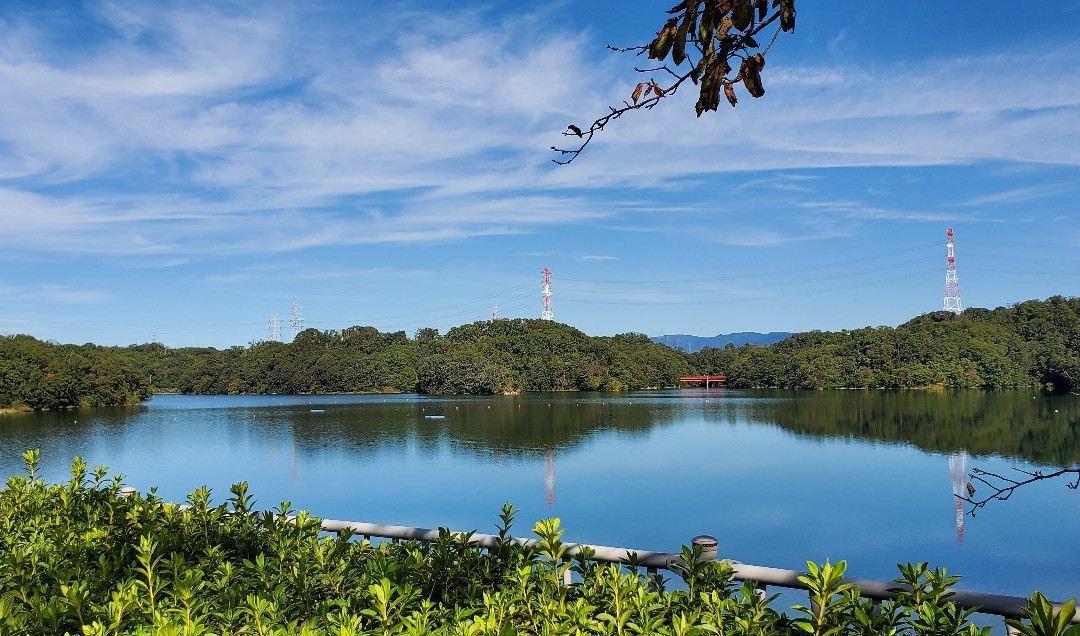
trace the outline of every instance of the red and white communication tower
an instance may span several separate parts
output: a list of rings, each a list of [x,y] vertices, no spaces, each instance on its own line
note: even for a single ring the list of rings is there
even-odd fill
[[[550,268],[544,267],[542,271],[542,291],[543,307],[541,315],[541,320],[553,320],[553,315],[551,298],[552,294],[550,287]]]
[[[959,316],[962,312],[962,308],[958,278],[956,273],[955,262],[953,228],[947,228],[947,265],[944,292],[944,298],[943,307],[944,311],[950,311]]]

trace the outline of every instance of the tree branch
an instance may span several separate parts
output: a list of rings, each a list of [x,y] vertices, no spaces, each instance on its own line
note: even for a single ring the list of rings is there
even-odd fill
[[[780,31],[794,31],[795,19],[794,0],[774,0],[771,14],[768,0],[735,0],[713,3],[706,0],[684,0],[667,12],[674,16],[667,21],[650,44],[625,47],[607,46],[609,50],[621,53],[645,54],[659,63],[652,67],[634,67],[635,72],[646,75],[647,79],[637,83],[629,100],[624,100],[619,107],[609,106],[609,112],[595,119],[585,128],[570,124],[562,136],[578,138],[576,143],[565,147],[552,146],[551,150],[560,156],[552,162],[562,165],[572,163],[608,124],[631,111],[652,109],[664,98],[675,94],[688,78],[700,88],[700,97],[695,107],[698,116],[709,110],[716,110],[722,93],[733,108],[737,101],[734,85],[741,81],[752,96],[759,97],[764,93],[759,76],[765,62],[764,56],[776,41]],[[778,20],[780,24],[764,49],[753,38]],[[656,74],[661,74],[668,83],[664,87],[657,82]],[[670,53],[672,65],[664,63]]]
[[[1057,478],[1066,475],[1075,475],[1076,479],[1066,483],[1067,487],[1075,490],[1080,488],[1080,466],[1074,466],[1055,470],[1051,472],[1031,471],[1013,467],[1014,472],[1024,476],[1016,479],[992,472],[974,468],[969,476],[968,495],[959,494],[955,496],[960,500],[969,504],[968,514],[975,518],[977,511],[993,501],[1006,501],[1018,488],[1040,481]],[[972,483],[977,482],[990,489],[990,493],[977,499],[974,494],[979,490]]]
[[[624,101],[620,108],[610,107],[609,113],[594,120],[586,130],[582,130],[571,124],[562,134],[568,137],[575,136],[583,140],[574,148],[559,148],[552,145],[551,150],[567,158],[563,159],[552,159],[555,164],[566,165],[572,162],[585,148],[596,133],[604,129],[607,124],[628,112],[641,109],[650,110],[657,105],[662,98],[674,94],[685,81],[691,77],[693,69],[682,75],[678,75],[666,66],[661,68],[675,77],[674,81],[666,88],[662,88],[654,81],[648,82],[649,96],[632,102]],[[637,86],[642,86],[647,83],[642,82]]]

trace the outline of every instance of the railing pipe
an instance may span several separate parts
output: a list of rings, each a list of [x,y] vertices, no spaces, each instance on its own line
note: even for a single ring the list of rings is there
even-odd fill
[[[681,554],[649,551],[637,551],[619,547],[582,544],[568,544],[567,556],[576,556],[584,547],[593,550],[592,560],[626,565],[630,563],[630,555],[636,554],[636,563],[650,572],[660,569],[671,570],[674,565],[682,562]],[[953,594],[948,600],[965,609],[975,609],[979,613],[1010,618],[1025,618],[1026,598],[961,590],[952,590]],[[368,537],[430,541],[438,539],[440,530],[325,519],[322,523],[323,530],[330,532],[347,532]],[[792,570],[745,564],[734,561],[727,561],[734,571],[734,579],[742,581],[751,581],[763,586],[775,586],[806,591],[807,586],[797,578],[806,574]],[[843,581],[857,587],[862,597],[878,601],[896,598],[897,593],[891,590],[902,588],[901,584],[886,581],[845,577]],[[473,533],[469,539],[470,543],[486,548],[496,547],[501,539],[496,535]],[[693,539],[704,539],[702,560],[714,560],[716,556],[715,539],[702,535]],[[538,540],[512,537],[506,540],[522,546],[534,547],[540,545]],[[1080,624],[1080,613],[1071,622]],[[1061,603],[1053,603],[1056,612],[1060,610]],[[708,539],[712,539],[713,545],[709,551]]]
[[[683,563],[681,554],[649,551],[640,551],[617,547],[567,543],[566,557],[576,557],[584,548],[592,551],[591,560],[626,565],[632,561],[652,575],[659,569],[672,570],[675,565]],[[436,541],[440,536],[440,530],[414,527],[328,519],[321,519],[321,529],[326,532],[346,532],[368,539],[374,537],[394,540]],[[951,590],[949,601],[964,609],[973,609],[977,613],[1000,616],[1006,618],[1025,618],[1026,598],[961,590]],[[724,560],[733,570],[735,580],[754,582],[760,588],[775,586],[792,589],[807,590],[808,586],[798,579],[807,573],[792,570],[746,564],[736,561]],[[842,582],[858,587],[861,597],[877,601],[893,599],[898,595],[894,590],[905,586],[895,582],[845,577]],[[526,547],[538,547],[541,543],[535,539],[508,537],[504,540],[497,535],[472,533],[467,541],[471,544],[488,549],[495,548],[503,541]],[[691,540],[691,544],[702,547],[701,561],[712,561],[718,558],[716,539],[708,535],[698,535]],[[129,496],[135,492],[131,487],[121,488],[121,496]],[[1060,611],[1062,603],[1052,603],[1055,613]],[[1080,625],[1080,612],[1070,622]],[[181,510],[189,507],[185,504],[180,504]],[[460,537],[466,533],[452,532]]]
[[[322,530],[329,532],[348,532],[352,534],[389,539],[429,541],[436,541],[440,535],[439,529],[418,528],[403,526],[374,524],[370,523],[324,519],[322,523]],[[582,548],[591,548],[593,552],[592,559],[597,561],[624,564],[628,563],[628,554],[637,553],[637,563],[643,567],[669,569],[682,556],[678,554],[644,551],[629,551],[624,548],[594,545],[574,544],[567,544],[566,556],[571,557],[578,555]],[[469,537],[469,543],[484,548],[490,549],[499,546],[500,539],[497,535],[474,533]],[[537,539],[508,538],[507,541],[526,547],[537,547],[541,544]]]
[[[978,612],[1012,618],[1025,618],[1024,608],[1027,599],[1020,597],[959,590],[952,590],[953,594],[948,600],[966,609],[978,607]],[[735,573],[735,578],[739,580],[750,580],[763,584],[804,590],[808,587],[797,579],[805,573],[783,569],[729,562]],[[862,597],[877,600],[887,600],[896,598],[897,592],[891,591],[904,586],[899,583],[876,580],[844,577],[843,582],[858,587]],[[1060,609],[1060,604],[1054,604],[1055,609]],[[1072,622],[1080,622],[1079,616]]]

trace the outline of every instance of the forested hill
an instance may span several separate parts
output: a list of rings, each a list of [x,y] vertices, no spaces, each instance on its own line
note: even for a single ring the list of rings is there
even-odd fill
[[[158,343],[110,348],[48,344],[26,336],[0,337],[0,408],[61,408],[70,406],[126,404],[149,395],[150,380],[157,391],[208,394],[243,393],[308,393],[396,391],[442,394],[485,394],[524,391],[590,390],[619,391],[676,385],[679,376],[691,372],[686,355],[651,341],[642,333],[593,338],[570,326],[549,320],[493,320],[455,327],[443,336],[433,329],[421,329],[411,339],[403,332],[382,333],[371,327],[355,327],[339,331],[305,330],[290,343],[264,342],[222,350],[211,348],[167,348]],[[118,369],[127,374],[126,392],[116,392],[109,384]]]
[[[769,347],[709,348],[689,356],[692,366],[699,372],[727,374],[730,387],[824,388],[897,388],[912,387],[995,388],[1050,385],[1057,390],[1080,391],[1080,298],[1056,297],[1043,301],[1029,301],[992,310],[972,308],[959,317],[942,311],[923,315],[895,328],[881,327],[835,332],[810,332],[797,334]]]
[[[685,356],[665,346],[652,343],[642,334],[627,334],[610,337],[591,337],[574,328],[554,321],[505,319],[458,326],[441,335],[434,329],[420,329],[411,340],[403,331],[384,333],[370,327],[355,327],[339,331],[304,330],[291,343],[261,342],[248,348],[216,349],[167,349],[157,344],[128,349],[126,354],[153,374],[155,388],[187,393],[315,393],[319,392],[414,391],[437,394],[486,394],[520,391],[579,390],[623,390],[675,385],[679,376],[691,371]]]
[[[29,336],[0,336],[0,409],[53,409],[75,407],[134,405],[151,396],[150,379],[137,363],[121,353],[123,350],[92,345],[59,345],[43,342]]]
[[[305,330],[290,343],[264,342],[247,347],[169,349],[157,343],[124,347],[56,345],[25,336],[0,336],[0,408],[55,408],[131,404],[148,396],[152,390],[207,394],[230,393],[314,393],[380,391],[415,391],[437,394],[484,394],[523,391],[576,390],[616,391],[675,386],[679,376],[694,373],[726,373],[732,387],[827,388],[929,387],[992,388],[1051,385],[1058,390],[1080,391],[1080,299],[1055,297],[992,310],[970,309],[961,316],[940,312],[922,315],[898,327],[865,328],[849,331],[800,333],[773,345],[711,348],[690,355],[653,342],[642,333],[593,338],[568,325],[542,320],[494,320],[458,326],[441,336],[435,329],[421,329],[411,339],[403,332],[382,333],[371,327],[355,327],[339,331]]]

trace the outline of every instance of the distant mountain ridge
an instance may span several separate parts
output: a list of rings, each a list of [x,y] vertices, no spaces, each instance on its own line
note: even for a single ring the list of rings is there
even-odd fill
[[[739,332],[728,334],[720,334],[710,337],[681,334],[665,335],[649,338],[654,342],[661,343],[673,348],[680,349],[689,353],[695,353],[706,347],[724,348],[729,343],[737,347],[749,344],[764,346],[781,341],[792,335],[792,332],[770,332],[766,333],[752,332]]]

